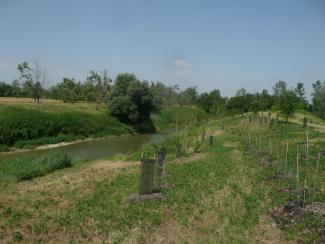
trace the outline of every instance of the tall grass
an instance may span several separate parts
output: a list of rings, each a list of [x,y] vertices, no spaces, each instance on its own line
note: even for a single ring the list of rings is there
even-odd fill
[[[33,157],[29,156],[21,157],[13,159],[6,159],[0,162],[0,182],[5,183],[12,182],[16,182],[30,179],[39,176],[43,176],[56,170],[65,168],[71,166],[71,159],[66,153],[58,152],[54,152],[41,157]]]
[[[62,112],[52,113],[23,108],[13,107],[9,107],[1,110],[0,119],[0,144],[12,146],[19,141],[24,141],[33,140],[45,137],[55,137],[61,134],[84,137],[125,134],[129,131],[128,127],[122,124],[114,118],[105,113],[99,114],[93,114],[78,112]]]

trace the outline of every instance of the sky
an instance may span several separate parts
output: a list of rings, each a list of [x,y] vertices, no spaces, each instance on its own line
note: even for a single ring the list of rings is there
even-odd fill
[[[120,73],[134,73],[140,80],[160,81],[168,85],[177,84],[183,89],[189,86],[196,86],[199,92],[209,91],[213,89],[219,89],[223,96],[232,96],[243,86],[250,92],[261,91],[264,87],[270,91],[277,80],[285,80],[290,87],[295,87],[297,82],[303,82],[309,95],[314,80],[325,80],[325,0],[226,0],[222,1],[210,0],[74,0],[0,0],[0,81],[10,82],[19,76],[16,68],[19,63],[26,61],[33,65],[36,61],[47,68],[48,86],[61,82],[63,77],[74,78],[81,81],[85,80],[89,71],[93,69],[99,71],[106,69],[113,79]]]

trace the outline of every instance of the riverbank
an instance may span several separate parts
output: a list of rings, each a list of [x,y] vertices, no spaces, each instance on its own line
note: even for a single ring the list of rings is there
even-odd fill
[[[0,152],[0,156],[11,155],[11,154],[27,152],[31,152],[41,150],[53,149],[65,146],[92,141],[107,139],[112,138],[116,138],[120,136],[124,136],[129,135],[131,134],[124,134],[120,135],[114,135],[101,137],[93,138],[88,138],[74,141],[70,142],[62,142],[51,144],[47,144],[34,147],[36,148],[28,149],[20,149],[18,148],[11,151],[5,152]],[[136,135],[139,133],[132,133],[132,135]]]
[[[150,243],[215,242],[238,243],[236,242],[273,243],[308,242],[321,243],[322,217],[316,214],[296,216],[291,225],[285,225],[272,217],[271,213],[283,207],[287,202],[296,199],[295,178],[281,176],[278,172],[282,172],[282,161],[277,159],[281,152],[283,143],[289,142],[288,172],[294,171],[296,163],[295,151],[305,133],[300,126],[289,123],[282,132],[280,122],[271,130],[267,123],[260,125],[258,121],[249,122],[239,117],[233,117],[218,121],[212,121],[180,131],[177,137],[172,136],[158,145],[147,144],[140,149],[130,154],[120,154],[107,159],[79,162],[68,168],[32,180],[10,185],[0,192],[0,240],[4,242],[22,240],[26,242],[124,242],[133,243],[146,242]],[[156,150],[162,146],[167,148],[167,160],[165,184],[169,187],[164,189],[165,201],[151,201],[138,205],[131,204],[128,198],[138,191],[139,171],[139,160],[142,154],[152,158]],[[313,159],[315,154],[325,146],[324,141],[316,141],[310,149],[310,158],[308,162],[300,164],[300,176],[306,178],[309,187],[314,169],[316,163]],[[317,184],[318,192],[312,200],[316,202],[324,202],[325,184],[320,180],[325,177],[325,168],[320,166]],[[254,143],[247,149],[246,137],[249,130],[252,138],[261,134],[262,148],[259,154],[259,146]],[[208,141],[200,139],[204,127],[207,136],[215,135],[214,146],[209,146]],[[184,155],[179,159],[175,159],[175,143],[182,143]],[[269,157],[268,138],[270,131],[274,131],[273,138],[273,159]],[[310,128],[310,139],[321,138],[325,135]],[[305,205],[310,207],[312,195],[306,194]],[[201,153],[194,153],[193,148]],[[225,124],[225,130],[221,129]]]

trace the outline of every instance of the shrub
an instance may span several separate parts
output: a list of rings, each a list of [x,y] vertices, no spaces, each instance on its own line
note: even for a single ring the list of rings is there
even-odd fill
[[[24,156],[13,159],[8,158],[0,162],[0,181],[12,181],[16,182],[18,181],[27,180],[39,176],[43,176],[56,170],[65,168],[71,166],[71,159],[66,153],[58,152],[53,152],[41,157]]]
[[[1,145],[0,143],[0,152],[6,152],[10,151],[10,148],[6,145]]]
[[[52,137],[56,137],[61,134],[64,135],[83,137],[110,135],[116,135],[126,133],[130,130],[128,127],[122,124],[116,119],[106,114],[90,114],[79,112],[62,112],[54,113],[38,111],[31,109],[12,107],[1,109],[0,122],[0,144],[3,144],[11,146],[18,142],[19,147],[24,146],[22,141],[32,141],[36,139],[44,140],[44,141]]]

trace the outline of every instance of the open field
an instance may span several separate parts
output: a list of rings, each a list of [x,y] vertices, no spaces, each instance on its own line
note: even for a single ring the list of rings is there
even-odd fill
[[[13,241],[63,243],[75,242],[170,243],[290,243],[294,242],[319,243],[324,241],[325,226],[322,206],[319,211],[315,210],[315,203],[325,203],[325,158],[321,157],[317,174],[315,174],[317,154],[325,149],[325,133],[310,129],[309,134],[309,156],[305,158],[304,143],[306,132],[301,125],[278,123],[271,128],[268,123],[260,124],[258,119],[251,121],[238,116],[216,121],[205,122],[199,126],[193,126],[166,140],[162,145],[147,145],[141,150],[129,155],[118,155],[106,160],[91,162],[75,162],[73,167],[56,171],[52,174],[26,181],[8,185],[0,194],[0,237],[3,242]],[[150,157],[161,146],[168,147],[166,175],[167,189],[162,191],[167,195],[164,201],[150,201],[137,205],[130,203],[128,198],[138,190],[140,152]],[[283,206],[298,199],[304,205],[291,215],[281,215]],[[204,129],[208,135],[215,135],[215,144],[209,148],[207,141],[201,143],[201,134]],[[175,159],[174,150],[175,143],[182,143],[185,153],[181,159]],[[300,154],[298,185],[296,179],[296,149],[298,145]],[[289,141],[288,160],[285,167],[283,151]],[[272,139],[272,149],[270,152],[269,135]],[[261,135],[261,148],[258,144]],[[225,130],[221,129],[224,124]]]
[[[69,103],[65,103],[61,100],[47,99],[43,99],[43,101],[38,104],[31,98],[22,98],[4,97],[0,97],[0,109],[8,107],[18,107],[22,108],[35,109],[40,111],[51,112],[55,113],[56,112],[67,112],[67,111],[71,112],[75,111],[80,112],[94,114],[102,113],[107,111],[107,107],[105,105],[88,102],[77,102],[73,104]]]

